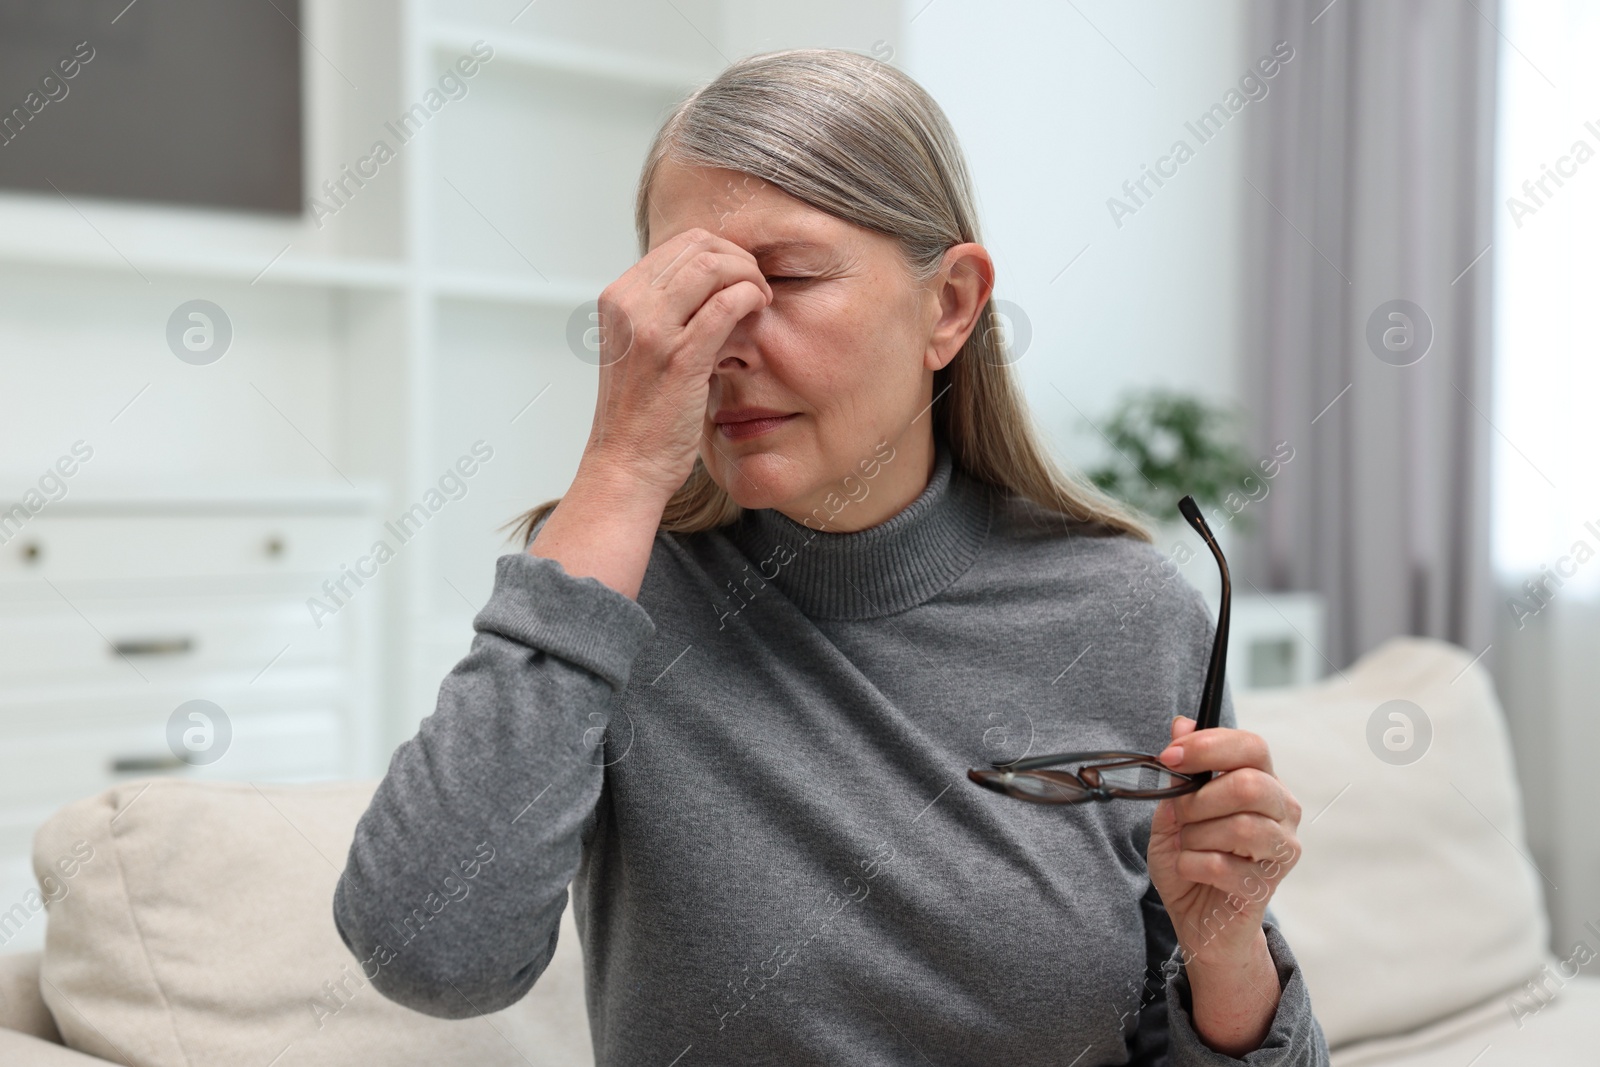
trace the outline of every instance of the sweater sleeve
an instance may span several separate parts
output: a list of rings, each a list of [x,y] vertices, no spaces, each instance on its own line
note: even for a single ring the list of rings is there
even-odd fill
[[[598,743],[638,654],[655,629],[641,605],[593,578],[572,578],[557,561],[520,552],[498,559],[493,595],[475,618],[471,650],[442,681],[435,710],[396,751],[357,828],[332,902],[336,928],[375,988],[391,1000],[436,1017],[461,1018],[503,1009],[525,995],[550,962],[571,883],[602,791],[604,768]]]
[[[1130,1067],[1236,1067],[1240,1064],[1279,1067],[1328,1067],[1330,1060],[1325,1037],[1314,1015],[1302,973],[1268,906],[1262,925],[1279,980],[1279,1003],[1270,1027],[1260,1047],[1240,1058],[1227,1056],[1208,1047],[1195,1032],[1191,1015],[1192,997],[1175,930],[1156,890],[1151,886],[1142,902],[1146,925],[1147,961],[1146,980],[1136,1028],[1127,1038]]]
[[[1177,965],[1175,973],[1169,963],[1166,990],[1169,1067],[1224,1067],[1241,1064],[1270,1067],[1328,1067],[1331,1059],[1324,1034],[1314,1014],[1302,971],[1279,929],[1269,906],[1262,924],[1278,978],[1279,1002],[1267,1034],[1258,1048],[1236,1059],[1207,1047],[1194,1030],[1191,1014],[1192,1002],[1187,973],[1176,950],[1170,958]]]

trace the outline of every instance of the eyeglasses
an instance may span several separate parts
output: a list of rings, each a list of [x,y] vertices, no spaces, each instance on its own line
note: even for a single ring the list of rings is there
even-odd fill
[[[1066,804],[1117,799],[1161,799],[1196,791],[1212,778],[1210,770],[1186,775],[1166,767],[1155,755],[1120,751],[1058,753],[991,765],[993,769],[970,769],[967,776],[978,785],[1024,801],[1041,804]],[[1220,718],[1230,618],[1231,584],[1226,560],[1192,496],[1181,498],[1178,508],[1187,522],[1204,540],[1220,567],[1222,584],[1218,619],[1210,661],[1196,716],[1196,729],[1215,728]]]

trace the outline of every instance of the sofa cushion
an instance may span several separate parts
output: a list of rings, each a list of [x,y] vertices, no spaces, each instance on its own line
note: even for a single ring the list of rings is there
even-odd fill
[[[286,786],[167,779],[121,785],[62,809],[40,828],[33,843],[36,874],[53,873],[66,887],[51,903],[40,975],[42,992],[67,1046],[118,1062],[153,1067],[240,1063],[293,1067],[326,1064],[592,1064],[582,997],[581,957],[570,919],[559,936],[557,958],[525,1000],[499,1013],[456,1022],[429,1017],[394,1004],[373,989],[334,927],[330,901],[357,823],[376,782]]]
[[[1480,1006],[1407,1035],[1364,1041],[1342,1047],[1332,1057],[1331,1067],[1583,1067],[1594,1067],[1600,1042],[1600,978],[1572,974],[1570,963],[1551,957],[1549,971],[1533,989],[1509,990]]]
[[[40,954],[35,952],[0,955],[0,1029],[27,1034],[45,1041],[60,1044],[61,1039],[52,1017],[40,994],[39,972]]]
[[[105,1067],[107,1061],[71,1049],[26,1033],[0,1028],[0,1063],[8,1067]]]
[[[1342,672],[1312,686],[1238,693],[1235,706],[1239,725],[1267,739],[1276,772],[1304,806],[1299,835],[1304,854],[1274,895],[1272,908],[1303,969],[1317,1015],[1331,1046],[1413,1030],[1502,994],[1538,971],[1547,957],[1549,933],[1539,875],[1528,856],[1519,794],[1506,727],[1488,673],[1460,648],[1428,639],[1402,638],[1388,642]]]

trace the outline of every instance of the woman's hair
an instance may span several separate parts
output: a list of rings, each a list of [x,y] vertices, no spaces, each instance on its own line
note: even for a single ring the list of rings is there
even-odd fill
[[[918,83],[888,63],[843,49],[792,49],[739,59],[682,102],[659,129],[644,162],[637,192],[635,222],[641,255],[648,253],[651,186],[662,161],[742,172],[763,180],[822,212],[897,239],[913,280],[922,283],[936,275],[950,246],[980,240],[970,180],[959,144],[941,108]],[[955,466],[969,475],[1081,523],[1095,523],[1149,542],[1151,535],[1137,513],[1056,464],[1042,444],[1013,375],[992,295],[959,353],[934,376],[932,428],[949,445]],[[666,504],[659,528],[684,533],[709,530],[735,521],[743,511],[715,481],[697,456],[692,472]],[[530,541],[536,524],[560,502],[549,500],[512,521],[524,545]]]

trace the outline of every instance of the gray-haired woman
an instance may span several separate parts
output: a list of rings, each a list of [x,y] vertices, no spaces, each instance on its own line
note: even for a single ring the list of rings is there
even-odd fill
[[[548,965],[571,884],[599,1064],[1173,1063],[1327,1064],[1329,1056],[1299,968],[1267,908],[1270,891],[1294,863],[1300,806],[1275,776],[1263,740],[1239,729],[1225,699],[1220,727],[1199,732],[1175,710],[1196,705],[1212,640],[1209,612],[1193,586],[1169,576],[1137,517],[1051,464],[1011,378],[963,156],[939,106],[893,66],[840,50],[794,50],[740,60],[676,108],[643,166],[635,218],[643,257],[599,296],[602,364],[593,428],[570,491],[524,516],[524,551],[502,557],[470,652],[442,683],[436,712],[400,747],[359,826],[333,904],[339,931],[358,958],[382,960],[372,983],[389,998],[435,1016],[464,1017],[514,1004]],[[1222,771],[1196,793],[1150,803],[1027,806],[970,785],[964,770],[1056,748],[1156,751],[1182,771]],[[469,897],[396,927],[459,861],[474,874]]]

